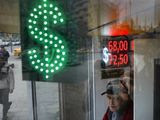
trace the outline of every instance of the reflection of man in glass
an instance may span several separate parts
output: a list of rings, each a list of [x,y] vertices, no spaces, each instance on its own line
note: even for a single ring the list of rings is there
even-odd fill
[[[131,99],[133,100],[133,95],[134,81],[134,75],[133,70],[129,71],[125,71],[123,75],[121,77],[122,81],[121,79],[121,87],[125,88],[126,89],[127,89],[128,94]]]
[[[111,81],[107,84],[106,91],[102,93],[102,95],[106,94],[107,96],[107,104],[108,106],[107,111],[104,116],[103,119],[104,120],[133,120],[133,104],[132,102],[128,100],[129,101],[124,100],[122,96],[121,97],[122,92],[123,94],[127,94],[127,92],[121,88],[120,83],[120,81],[118,80],[113,80],[115,81]]]

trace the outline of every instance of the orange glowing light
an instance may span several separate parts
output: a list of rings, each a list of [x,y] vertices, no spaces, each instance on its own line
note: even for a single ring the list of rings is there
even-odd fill
[[[113,25],[114,26],[110,27],[109,34],[111,36],[117,36],[122,35],[126,35],[130,34],[131,30],[130,26],[129,26],[128,22],[122,22],[124,23]]]

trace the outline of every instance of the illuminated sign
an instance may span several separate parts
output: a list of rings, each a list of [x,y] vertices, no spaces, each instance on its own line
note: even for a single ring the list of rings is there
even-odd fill
[[[115,68],[124,67],[129,65],[130,61],[130,57],[129,52],[131,51],[130,44],[130,40],[128,38],[124,37],[115,37],[107,39],[103,42],[106,42],[102,45],[104,46],[102,49],[102,58],[101,67],[104,69],[108,67]]]
[[[107,45],[108,47],[108,49],[111,55],[109,57],[109,65],[111,65],[117,67],[125,66],[129,64],[129,54],[128,56],[129,46],[130,44],[128,40],[109,40]]]
[[[110,55],[109,51],[107,47],[104,47],[103,50],[103,60],[105,63],[106,65],[109,61],[109,60],[111,53]]]
[[[67,59],[67,45],[65,39],[60,35],[57,32],[54,28],[55,26],[64,24],[65,21],[64,16],[60,9],[57,5],[56,3],[51,3],[47,0],[42,0],[42,2],[38,4],[35,4],[35,6],[29,14],[29,16],[27,22],[28,31],[30,36],[31,36],[32,40],[39,44],[35,47],[28,50],[28,58],[30,63],[33,68],[33,69],[42,74],[44,79],[50,79],[56,73],[62,70],[64,67],[66,63]]]

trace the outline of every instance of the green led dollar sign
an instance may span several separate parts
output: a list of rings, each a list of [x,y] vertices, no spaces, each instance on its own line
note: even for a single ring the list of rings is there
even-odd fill
[[[30,12],[28,20],[28,25],[29,34],[34,41],[35,41],[42,46],[43,50],[37,47],[36,45],[35,47],[28,50],[28,54],[29,60],[33,68],[43,75],[43,78],[46,80],[52,78],[54,74],[62,70],[64,67],[66,63],[67,59],[67,46],[64,38],[58,34],[54,31],[54,27],[57,25],[64,24],[65,20],[64,21],[64,17],[61,11],[58,7],[56,3],[51,3],[47,0],[42,0],[42,3],[33,8],[32,12]]]

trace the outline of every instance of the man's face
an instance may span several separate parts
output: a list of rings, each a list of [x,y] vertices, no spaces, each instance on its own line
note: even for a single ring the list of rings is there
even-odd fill
[[[122,104],[122,98],[118,95],[112,95],[108,94],[107,97],[107,101],[110,111],[115,112],[118,110],[119,110],[119,109]]]

